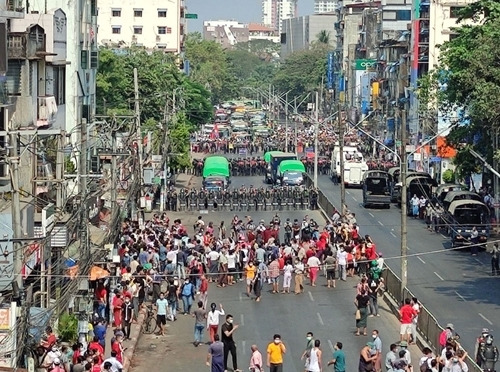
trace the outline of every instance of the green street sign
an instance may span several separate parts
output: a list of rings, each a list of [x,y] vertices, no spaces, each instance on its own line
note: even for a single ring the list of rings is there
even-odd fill
[[[355,70],[365,70],[374,69],[376,66],[376,60],[372,59],[359,59],[355,60]]]
[[[401,146],[401,141],[397,140],[399,141],[396,141],[396,146],[399,147]]]
[[[185,16],[186,19],[198,19],[198,14],[190,13],[186,13]]]

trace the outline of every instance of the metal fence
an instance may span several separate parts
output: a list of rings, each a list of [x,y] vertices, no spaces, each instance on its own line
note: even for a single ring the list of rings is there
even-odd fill
[[[417,330],[420,336],[424,341],[433,351],[436,355],[440,355],[441,351],[441,347],[439,343],[439,337],[443,329],[433,315],[425,306],[421,306],[417,326]],[[409,289],[405,288],[403,292],[403,298],[401,298],[401,279],[386,265],[383,273],[383,277],[385,282],[386,292],[399,307],[405,299],[415,297]],[[336,208],[333,204],[323,192],[319,189],[318,194],[318,204],[327,216],[331,217]],[[466,362],[470,372],[484,372],[474,360],[475,355],[468,355]],[[311,177],[306,177],[306,186],[312,185]]]

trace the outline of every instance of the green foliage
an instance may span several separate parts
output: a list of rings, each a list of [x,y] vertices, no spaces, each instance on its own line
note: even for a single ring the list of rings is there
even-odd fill
[[[464,179],[474,173],[478,173],[481,171],[482,167],[478,165],[475,158],[471,154],[468,150],[467,146],[458,150],[453,162],[456,167],[455,171],[455,175],[456,179]]]
[[[72,343],[78,339],[78,318],[74,314],[64,313],[60,317],[58,323],[58,332],[59,336],[63,341]]]
[[[189,156],[190,143],[189,142],[190,134],[192,127],[188,121],[184,113],[176,114],[169,126],[169,136],[168,140],[169,146],[166,150],[170,154],[170,160],[169,165],[173,168],[183,168],[190,167],[191,164]]]
[[[237,95],[237,83],[234,75],[230,73],[230,67],[227,55],[220,44],[213,41],[207,41],[202,39],[200,33],[188,34],[186,42],[186,58],[190,61],[191,71],[191,79],[207,89],[211,93],[212,103],[216,104]]]
[[[453,170],[449,169],[448,169],[443,173],[442,178],[445,183],[454,183],[455,181],[455,175]]]
[[[258,39],[254,39],[256,40],[251,40],[245,43],[237,43],[235,50],[240,51],[244,51],[258,57],[261,61],[270,62],[277,58],[280,51],[280,44],[268,40]]]
[[[64,172],[68,174],[75,174],[76,172],[76,168],[75,164],[71,161],[71,156],[67,155],[69,156],[65,156],[64,163]]]
[[[324,45],[318,45],[311,49],[306,51],[296,52],[290,55],[279,67],[273,81],[274,85],[282,92],[290,91],[289,96],[299,96],[306,92],[310,92],[318,88],[322,80],[326,73],[326,58],[328,47]]]
[[[325,30],[321,30],[316,36],[316,41],[317,43],[327,45],[327,46],[330,45],[331,39],[331,35],[330,31]]]

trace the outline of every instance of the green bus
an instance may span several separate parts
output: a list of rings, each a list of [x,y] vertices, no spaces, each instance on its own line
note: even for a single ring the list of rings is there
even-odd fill
[[[299,160],[282,160],[278,167],[278,177],[282,186],[298,186],[303,185],[304,181],[304,174],[306,171],[304,164]]]
[[[202,173],[203,179],[203,184],[206,188],[208,186],[207,182],[211,184],[214,181],[223,180],[223,187],[227,188],[230,181],[230,175],[229,162],[225,157],[221,156],[210,156],[205,159]]]

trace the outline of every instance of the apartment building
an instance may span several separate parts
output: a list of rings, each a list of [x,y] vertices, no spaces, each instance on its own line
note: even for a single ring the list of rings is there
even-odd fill
[[[314,13],[316,14],[333,12],[340,6],[338,0],[314,0]]]
[[[282,24],[283,20],[298,17],[298,11],[297,4],[298,0],[262,0],[262,20],[263,24],[275,30],[280,34],[282,33]]]
[[[334,13],[326,13],[322,14],[316,14],[283,20],[283,30],[281,34],[281,58],[286,58],[290,53],[309,49],[312,43],[316,41],[319,33],[324,30],[330,33],[330,39],[332,50],[336,48],[335,32],[334,25],[337,20],[337,15]]]
[[[134,45],[144,47],[148,49],[160,49],[166,52],[180,53],[183,49],[186,29],[184,0],[163,1],[159,0],[151,0],[146,3],[139,2],[132,0],[99,0],[98,7],[99,12],[98,23],[98,44],[116,47],[129,47]]]
[[[254,40],[266,40],[271,41],[275,43],[280,43],[280,37],[277,31],[271,28],[261,24],[255,23],[249,23],[248,25],[249,37],[249,41]]]
[[[249,28],[247,24],[240,23],[236,21],[221,20],[217,21],[205,21],[203,27],[203,39],[213,41],[220,44],[225,48],[230,48],[238,43],[249,42]]]

